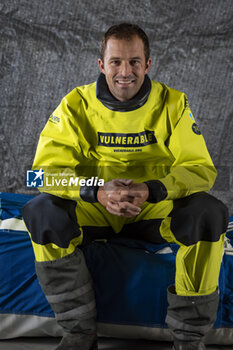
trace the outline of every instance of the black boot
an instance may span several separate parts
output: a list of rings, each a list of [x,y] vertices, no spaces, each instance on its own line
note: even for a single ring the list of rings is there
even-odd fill
[[[216,317],[218,307],[219,297],[218,290],[209,295],[199,296],[181,296],[176,294],[174,285],[168,288],[168,301],[169,305],[166,320],[166,322],[172,334],[174,341],[174,350],[206,350],[205,346],[202,341],[202,337],[207,334],[209,330],[213,327]]]
[[[63,258],[51,261],[41,262],[36,262],[36,270],[39,282],[44,293],[55,314],[56,319],[58,323],[64,330],[64,335],[61,342],[55,350],[97,350],[96,319],[96,312],[94,292],[92,286],[92,280],[86,265],[84,256],[81,250],[77,249],[74,253]]]

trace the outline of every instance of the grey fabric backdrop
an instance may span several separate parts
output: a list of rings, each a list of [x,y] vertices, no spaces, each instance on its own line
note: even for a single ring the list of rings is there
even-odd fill
[[[153,62],[150,74],[151,79],[163,82],[172,87],[186,92],[193,113],[205,138],[209,151],[219,171],[219,176],[211,193],[228,205],[231,216],[233,212],[233,106],[232,102],[233,88],[233,0],[227,0],[117,0],[104,0],[100,1],[86,0],[21,0],[2,0],[0,7],[0,39],[1,61],[0,73],[1,83],[0,118],[1,134],[0,160],[1,168],[0,190],[8,192],[31,193],[26,187],[26,169],[30,169],[35,151],[39,135],[47,119],[58,104],[63,96],[76,86],[95,81],[98,74],[97,62],[99,41],[104,31],[113,24],[123,21],[129,21],[139,24],[147,33],[150,39]]]

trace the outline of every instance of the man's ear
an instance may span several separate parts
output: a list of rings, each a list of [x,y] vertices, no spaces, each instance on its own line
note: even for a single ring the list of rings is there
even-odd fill
[[[98,60],[98,64],[100,71],[104,74],[105,74],[104,63],[100,57]]]
[[[152,59],[150,58],[149,58],[146,64],[145,74],[146,73],[149,71],[149,70],[151,66]]]

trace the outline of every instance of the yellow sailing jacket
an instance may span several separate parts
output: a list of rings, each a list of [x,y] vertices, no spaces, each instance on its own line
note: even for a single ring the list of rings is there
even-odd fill
[[[135,183],[158,179],[164,184],[168,192],[167,199],[174,199],[186,196],[195,192],[210,190],[216,178],[216,172],[202,136],[195,121],[188,104],[186,95],[163,84],[151,80],[151,90],[147,102],[141,107],[132,111],[124,112],[113,111],[104,106],[96,97],[96,83],[77,87],[66,96],[50,117],[45,127],[41,133],[33,165],[34,169],[44,169],[45,175],[49,173],[50,179],[40,191],[48,192],[61,197],[77,200],[81,200],[77,183],[58,182],[54,185],[54,176],[75,176],[87,178],[94,177],[107,181],[117,178],[134,179]]]

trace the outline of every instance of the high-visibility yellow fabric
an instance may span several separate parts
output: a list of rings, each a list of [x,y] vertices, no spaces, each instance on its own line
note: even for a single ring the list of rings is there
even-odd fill
[[[152,81],[152,87],[147,102],[141,107],[135,110],[127,112],[112,111],[103,105],[96,97],[95,89],[96,83],[76,88],[67,95],[50,117],[41,134],[34,161],[33,168],[38,169],[43,168],[46,173],[66,172],[72,175],[86,178],[94,176],[108,181],[117,178],[133,179],[137,182],[158,179],[164,184],[168,192],[168,199],[174,199],[189,195],[195,192],[209,190],[212,186],[216,176],[216,172],[202,136],[199,131],[189,108],[185,94],[170,88],[163,84]],[[48,186],[39,189],[43,192],[48,192],[61,197],[77,200],[81,200],[79,193],[79,186]]]
[[[225,233],[223,233],[220,238],[219,241],[215,242],[200,241],[193,245],[186,247],[188,246],[181,245],[177,253],[176,262],[176,276],[175,280],[176,294],[190,296],[199,295],[207,295],[215,292],[218,284],[219,273],[222,259]]]
[[[116,234],[120,232],[125,224],[129,224],[135,222],[152,218],[154,219],[164,217],[169,214],[173,207],[172,201],[166,201],[155,204],[145,202],[142,207],[140,214],[133,218],[120,217],[110,214],[100,203],[90,203],[83,201],[78,201],[76,209],[77,221],[81,231],[79,236],[71,240],[69,245],[67,248],[63,248],[53,243],[49,243],[44,245],[36,243],[31,239],[36,261],[50,261],[65,257],[73,252],[76,248],[76,247],[81,245],[83,240],[83,232],[82,227],[86,226],[101,227],[106,227],[111,226],[113,230]],[[30,231],[28,232],[30,236],[31,237]]]
[[[177,243],[180,247],[177,253],[176,260],[176,271],[175,282],[176,294],[185,296],[206,295],[213,293],[215,291],[218,284],[219,273],[222,259],[224,242],[225,233],[221,233],[220,239],[216,242],[200,241],[193,245],[187,246],[178,241],[171,230],[170,226],[171,222],[171,217],[166,217],[162,222],[160,228],[160,234],[168,243]]]
[[[96,83],[91,84],[76,88],[65,97],[50,117],[40,137],[33,165],[34,170],[42,168],[49,175],[62,173],[63,177],[76,176],[82,178],[97,177],[109,181],[116,178],[132,179],[136,182],[158,179],[164,184],[168,192],[167,199],[156,204],[148,203],[143,204],[141,213],[136,218],[125,218],[112,215],[99,203],[88,203],[81,200],[79,192],[80,187],[73,184],[69,186],[44,186],[40,191],[50,193],[60,197],[77,200],[76,214],[79,226],[111,226],[117,234],[125,224],[137,221],[159,218],[164,218],[160,228],[160,235],[169,242],[175,242],[181,245],[177,257],[176,283],[177,293],[182,295],[209,294],[216,288],[221,260],[223,237],[217,242],[199,242],[192,246],[187,247],[178,242],[170,229],[171,220],[168,216],[173,207],[173,200],[184,197],[196,192],[210,190],[216,178],[216,171],[209,154],[204,140],[196,124],[188,104],[186,95],[163,84],[152,81],[152,87],[147,102],[141,107],[135,110],[127,112],[112,111],[103,105],[96,97]],[[60,248],[51,243],[44,246],[32,242],[37,261],[53,260],[69,255],[82,240],[82,234],[77,240],[71,242],[68,248]]]
[[[113,216],[101,205],[83,202],[79,202],[77,208],[77,217],[78,221],[81,226],[89,225],[105,227],[110,225],[116,233],[120,232],[124,225],[128,223],[147,219],[149,217],[158,218],[165,217],[160,226],[160,234],[168,243],[177,243],[180,247],[177,253],[176,262],[176,274],[175,278],[176,294],[185,296],[206,295],[213,293],[216,290],[218,283],[219,272],[222,259],[224,239],[225,233],[221,235],[219,241],[215,242],[200,241],[190,246],[186,246],[177,240],[170,227],[171,221],[171,217],[167,216],[171,210],[170,204],[173,201],[167,201],[169,206],[162,205],[163,202],[155,204],[144,203],[142,212],[135,218],[128,218]],[[81,228],[81,235],[71,240],[70,245],[66,248],[60,247],[53,243],[42,245],[36,243],[32,241],[36,261],[53,261],[64,257],[74,252],[77,246],[82,245],[83,234]]]
[[[50,243],[43,245],[35,243],[32,239],[32,246],[34,251],[35,257],[37,262],[50,261],[56,260],[62,258],[71,254],[75,251],[76,247],[81,245],[83,236],[81,234],[80,236],[75,238],[71,240],[69,246],[66,248],[62,248],[53,243]]]
[[[137,216],[129,218],[116,216],[109,213],[101,204],[97,203],[90,203],[83,201],[77,202],[76,210],[77,220],[80,226],[83,227],[87,226],[100,227],[111,226],[113,230],[116,234],[122,230],[123,226],[129,224],[145,220],[154,219],[159,219],[167,216],[171,211],[173,207],[173,203],[170,199],[169,201],[162,201],[158,203],[154,204],[146,202],[141,206],[141,212]],[[142,240],[143,238],[143,231],[142,234]]]

